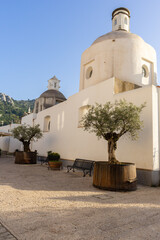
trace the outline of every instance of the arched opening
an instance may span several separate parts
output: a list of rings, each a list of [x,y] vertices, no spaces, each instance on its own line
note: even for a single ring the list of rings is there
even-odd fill
[[[88,79],[92,77],[93,72],[93,68],[91,66],[87,69],[86,74],[86,78]]]
[[[44,127],[43,131],[45,132],[49,132],[51,127],[51,117],[50,116],[46,116],[44,119]]]
[[[127,17],[125,17],[124,22],[126,25],[128,24]]]
[[[145,65],[143,65],[142,68],[142,77],[147,78],[149,75],[148,67]]]
[[[83,117],[88,111],[90,107],[90,105],[86,105],[79,108],[78,124],[78,127],[81,128],[82,126],[82,125],[81,121]]]

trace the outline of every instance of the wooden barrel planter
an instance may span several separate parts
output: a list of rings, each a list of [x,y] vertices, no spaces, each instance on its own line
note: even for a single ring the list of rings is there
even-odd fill
[[[36,150],[35,152],[30,152],[16,151],[15,154],[15,163],[18,164],[36,164],[37,162],[37,154]]]
[[[132,191],[137,189],[137,188],[136,167],[134,163],[124,163],[114,164],[110,164],[107,162],[95,162],[94,168],[93,181],[93,186],[97,187],[98,188],[109,190],[120,191],[120,190],[127,191]]]

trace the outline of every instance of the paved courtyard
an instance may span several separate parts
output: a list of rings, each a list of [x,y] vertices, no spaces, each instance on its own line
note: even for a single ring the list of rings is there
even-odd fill
[[[143,239],[148,240],[152,239],[156,240],[160,240],[160,188],[155,188],[139,186],[137,191],[133,192],[117,192],[103,191],[92,186],[92,177],[87,176],[84,179],[81,172],[72,173],[74,172],[66,173],[66,170],[60,171],[48,171],[46,166],[36,165],[20,165],[14,164],[14,157],[0,157],[0,239],[7,240],[19,239],[26,240],[95,240],[141,240]]]

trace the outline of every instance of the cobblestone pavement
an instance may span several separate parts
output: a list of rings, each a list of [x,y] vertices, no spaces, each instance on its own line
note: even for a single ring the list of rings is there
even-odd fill
[[[18,240],[4,225],[3,226],[1,222],[0,224],[0,240]]]

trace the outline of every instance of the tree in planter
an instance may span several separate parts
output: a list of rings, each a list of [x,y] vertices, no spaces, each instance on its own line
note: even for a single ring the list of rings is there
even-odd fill
[[[128,134],[132,140],[136,140],[138,137],[138,132],[142,129],[143,123],[140,119],[140,114],[142,110],[145,106],[145,103],[140,105],[139,107],[135,106],[133,103],[129,103],[124,100],[117,101],[113,104],[109,102],[103,105],[99,104],[94,105],[90,107],[88,111],[84,116],[81,121],[84,130],[95,133],[98,138],[103,138],[108,141],[108,162],[113,164],[120,163],[116,158],[115,153],[116,148],[117,150],[117,142],[124,134]]]
[[[24,148],[24,152],[30,152],[30,145],[31,141],[35,141],[41,138],[42,136],[42,132],[39,126],[40,125],[36,125],[33,127],[24,124],[24,125],[19,126],[13,129],[12,131],[13,137],[17,139],[23,143]]]

